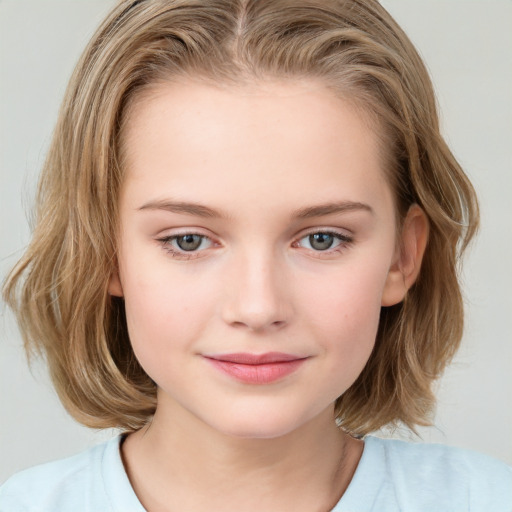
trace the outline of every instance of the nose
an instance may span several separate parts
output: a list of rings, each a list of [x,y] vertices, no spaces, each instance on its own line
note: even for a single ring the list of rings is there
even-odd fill
[[[271,256],[258,255],[254,253],[243,258],[233,266],[225,282],[227,294],[222,313],[224,321],[234,327],[244,328],[253,331],[277,330],[283,327],[289,322],[292,310],[291,303],[287,298],[289,294],[289,288],[286,283],[286,276],[281,265]]]

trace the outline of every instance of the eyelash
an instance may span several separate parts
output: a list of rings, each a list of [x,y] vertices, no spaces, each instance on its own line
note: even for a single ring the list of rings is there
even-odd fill
[[[188,251],[178,250],[171,245],[172,242],[177,239],[189,235],[193,235],[201,237],[202,239],[211,240],[208,236],[199,233],[189,232],[162,237],[156,240],[161,243],[164,250],[170,254],[174,259],[188,260],[198,258],[201,251]],[[347,235],[333,230],[319,230],[307,233],[293,243],[293,246],[302,240],[312,235],[319,234],[332,236],[340,242],[339,244],[332,249],[330,248],[323,251],[317,250],[311,250],[316,253],[330,255],[341,252],[353,243],[353,237]]]

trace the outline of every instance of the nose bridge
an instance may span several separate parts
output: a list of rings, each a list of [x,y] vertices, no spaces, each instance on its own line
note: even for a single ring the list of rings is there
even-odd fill
[[[223,319],[230,324],[240,326],[244,325],[251,330],[261,330],[267,328],[276,328],[282,326],[289,320],[289,305],[286,298],[284,263],[277,253],[270,247],[260,244],[258,248],[253,247],[244,250],[234,256],[232,264],[232,271],[229,276],[227,300],[224,305]]]

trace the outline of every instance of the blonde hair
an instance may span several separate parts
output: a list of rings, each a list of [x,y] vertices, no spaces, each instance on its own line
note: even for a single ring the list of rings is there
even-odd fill
[[[343,429],[360,436],[389,424],[426,425],[435,402],[431,387],[459,347],[463,325],[463,305],[456,271],[460,257],[478,226],[478,207],[474,190],[440,134],[433,89],[427,71],[409,39],[379,3],[373,0],[142,0],[121,2],[108,16],[89,43],[70,81],[39,184],[33,238],[26,252],[6,281],[3,297],[16,313],[28,353],[35,351],[45,355],[56,390],[68,411],[79,421],[91,427],[117,427],[127,431],[140,429],[156,410],[156,386],[139,365],[131,349],[122,299],[108,296],[107,283],[115,264],[118,198],[122,175],[120,136],[130,102],[154,83],[184,76],[201,77],[219,83],[245,83],[264,78],[300,79],[306,77],[318,78],[334,90],[357,103],[375,119],[388,151],[386,168],[401,219],[411,204],[419,204],[429,218],[430,234],[420,276],[402,304],[382,309],[376,345],[360,377],[336,402],[336,418]]]

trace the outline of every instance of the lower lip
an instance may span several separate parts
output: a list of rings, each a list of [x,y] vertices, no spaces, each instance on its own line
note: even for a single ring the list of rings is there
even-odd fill
[[[239,381],[250,384],[267,384],[278,381],[294,372],[304,363],[306,359],[302,359],[253,365],[249,364],[244,364],[207,358],[207,359],[215,368]]]

